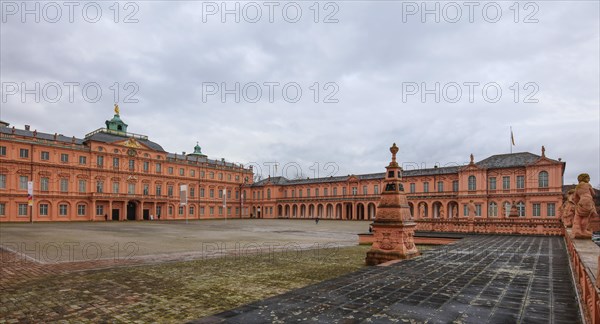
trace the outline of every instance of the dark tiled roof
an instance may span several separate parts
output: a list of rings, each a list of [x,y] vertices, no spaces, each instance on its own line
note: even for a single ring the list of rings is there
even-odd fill
[[[431,168],[411,170],[407,170],[403,171],[403,176],[407,177],[416,176],[438,175],[445,174],[449,174],[458,173],[458,172],[460,168],[459,166],[454,166],[450,167],[445,167]]]
[[[167,158],[171,159],[184,160],[192,162],[202,162],[211,164],[224,166],[231,167],[239,167],[242,166],[231,162],[227,162],[222,160],[217,160],[209,159],[204,155],[202,156],[189,154],[185,155],[182,154],[168,153]]]
[[[484,168],[506,168],[513,167],[526,166],[535,162],[541,158],[540,156],[527,152],[518,153],[504,154],[494,155],[476,163],[477,166]]]
[[[113,134],[102,132],[98,132],[86,138],[86,141],[91,140],[106,143],[111,143],[125,140],[129,138],[128,136],[121,136]],[[142,139],[136,138],[136,142],[137,141],[148,147],[153,150],[161,152],[165,152],[161,145],[151,141]]]
[[[18,136],[29,137],[34,137],[33,135],[34,131],[30,131],[14,128],[14,134]],[[50,141],[54,141],[54,134],[43,133],[37,131],[36,138]],[[56,141],[63,143],[72,143],[73,138],[62,135],[57,135]],[[13,134],[12,131],[13,131],[12,127],[0,127],[0,133],[5,134]],[[82,145],[84,140],[75,137],[75,144]]]

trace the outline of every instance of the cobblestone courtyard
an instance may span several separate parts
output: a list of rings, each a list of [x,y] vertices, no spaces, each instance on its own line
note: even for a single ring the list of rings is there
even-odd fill
[[[0,224],[0,241],[4,249],[0,250],[0,322],[34,322],[63,320],[81,322],[113,321],[122,322],[180,322],[208,315],[343,274],[361,268],[366,247],[344,249],[340,247],[355,245],[357,241],[355,233],[364,232],[369,224],[365,222],[330,222],[266,220],[231,220],[227,221],[173,222]]]

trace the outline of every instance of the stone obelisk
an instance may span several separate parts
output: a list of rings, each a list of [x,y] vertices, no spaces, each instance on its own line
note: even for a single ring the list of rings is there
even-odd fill
[[[401,183],[402,175],[402,169],[398,164],[396,160],[396,155],[399,150],[395,143],[390,149],[392,156],[392,160],[386,168],[387,171],[384,180],[384,190],[381,194],[381,198],[378,206],[375,220],[372,224],[374,239],[371,249],[367,252],[366,261],[366,265],[375,265],[393,260],[404,259],[408,259],[419,255],[419,252],[414,243],[414,231],[416,224],[411,219],[410,209],[404,189]]]

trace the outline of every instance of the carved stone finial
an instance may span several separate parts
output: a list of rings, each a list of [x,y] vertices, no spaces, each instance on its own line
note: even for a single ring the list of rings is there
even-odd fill
[[[34,130],[33,135],[33,137],[37,137],[37,130]]]
[[[392,147],[390,147],[390,151],[392,154],[392,162],[396,162],[396,154],[398,153],[399,149],[396,145],[396,143],[393,143]]]
[[[470,154],[470,164],[474,164],[474,155],[472,154]]]
[[[545,146],[542,145],[541,152],[542,150],[542,157],[545,157]]]

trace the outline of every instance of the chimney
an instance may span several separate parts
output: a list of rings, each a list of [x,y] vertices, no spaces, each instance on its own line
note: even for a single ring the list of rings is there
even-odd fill
[[[25,125],[25,129],[26,131],[30,131],[30,125]]]

